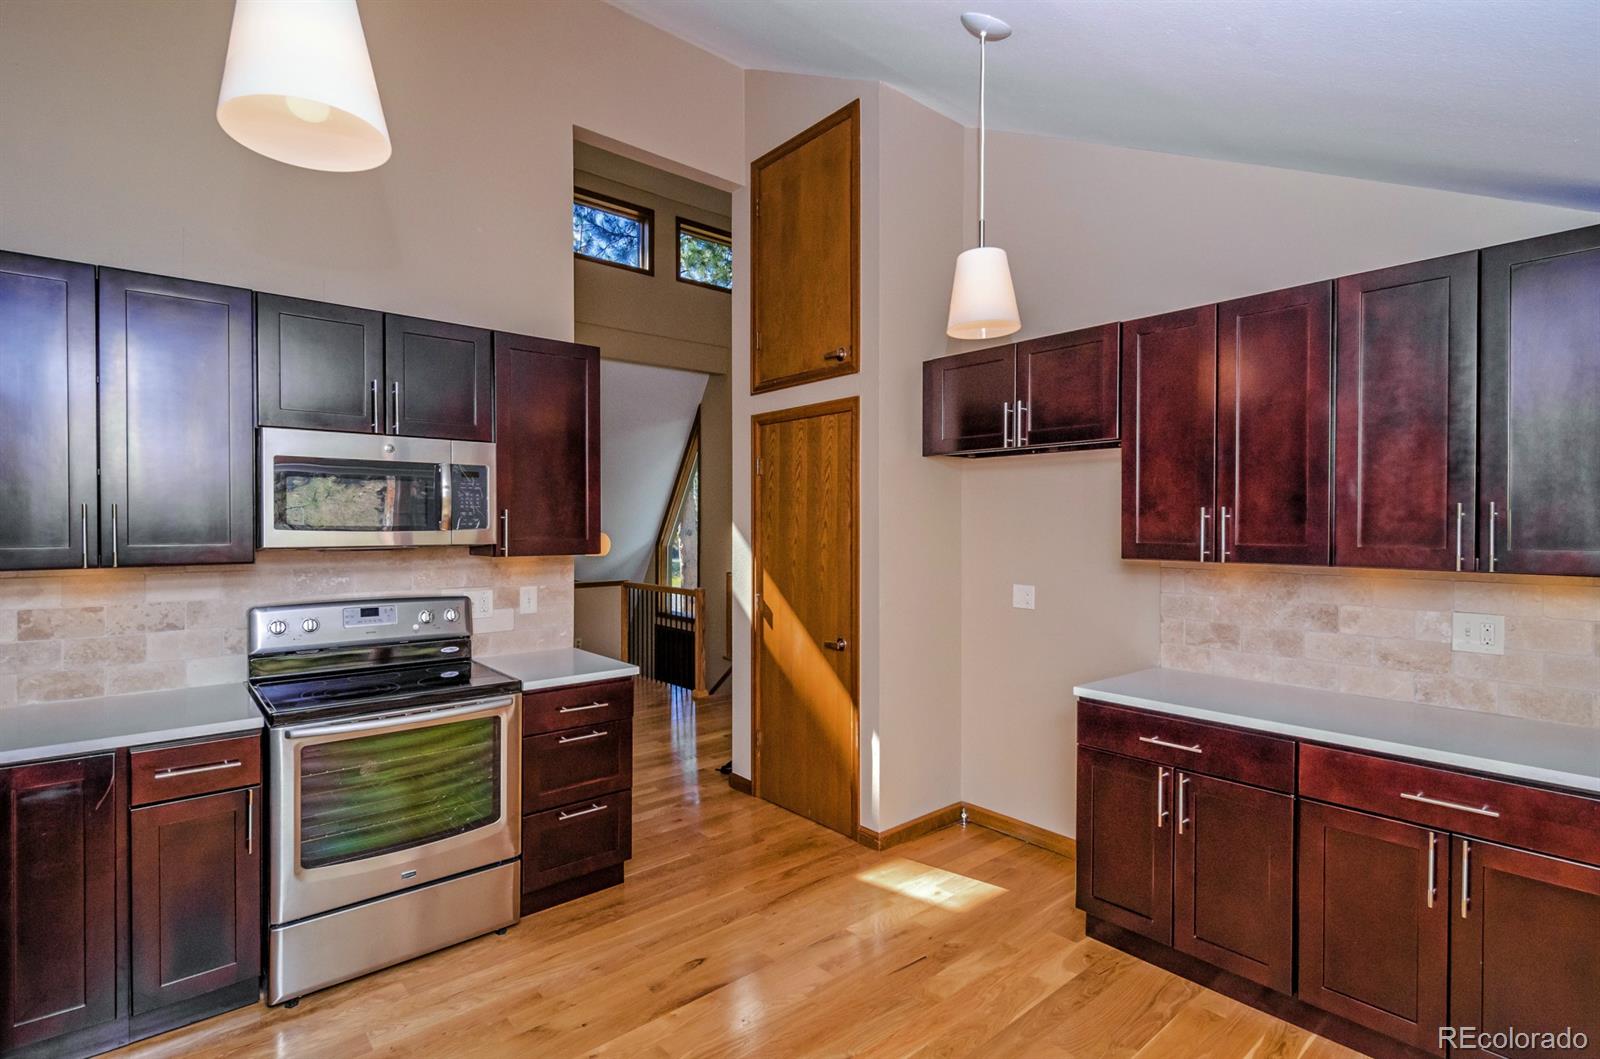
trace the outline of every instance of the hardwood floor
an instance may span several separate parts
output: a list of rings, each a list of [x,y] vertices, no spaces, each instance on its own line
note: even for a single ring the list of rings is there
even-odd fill
[[[121,1055],[219,1057],[514,1056],[914,1056],[1328,1059],[1356,1054],[1084,937],[1082,915],[1073,908],[1073,861],[976,826],[952,827],[879,853],[731,789],[714,768],[730,756],[730,705],[727,698],[696,704],[658,684],[640,684],[636,706],[635,851],[624,885],[527,918],[505,937],[488,936],[308,997],[294,1010],[252,1007],[128,1048]]]

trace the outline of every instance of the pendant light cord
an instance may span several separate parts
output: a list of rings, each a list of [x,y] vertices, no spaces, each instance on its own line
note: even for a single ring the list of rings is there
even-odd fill
[[[979,126],[978,131],[979,172],[978,187],[978,234],[977,244],[980,248],[986,246],[985,219],[986,205],[986,52],[987,32],[979,33],[980,50]]]

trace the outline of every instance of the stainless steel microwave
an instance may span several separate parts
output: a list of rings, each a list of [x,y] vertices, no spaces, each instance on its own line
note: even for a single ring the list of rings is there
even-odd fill
[[[426,438],[269,428],[260,429],[260,544],[262,548],[374,548],[431,545],[474,545],[495,543],[495,451],[494,444]]]

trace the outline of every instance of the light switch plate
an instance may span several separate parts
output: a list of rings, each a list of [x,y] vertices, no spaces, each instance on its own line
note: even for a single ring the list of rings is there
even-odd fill
[[[519,612],[523,614],[532,614],[538,611],[538,586],[524,586],[520,589],[519,600]]]
[[[1456,612],[1452,616],[1452,650],[1457,651],[1504,655],[1505,621],[1502,615]]]
[[[1013,584],[1012,589],[1012,608],[1031,610],[1035,609],[1035,586],[1027,585]]]

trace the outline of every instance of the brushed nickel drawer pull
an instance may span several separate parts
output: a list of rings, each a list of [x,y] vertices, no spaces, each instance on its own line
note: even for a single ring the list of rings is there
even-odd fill
[[[1202,753],[1201,745],[1186,745],[1170,742],[1154,736],[1138,737],[1140,742],[1172,749],[1198,754]]]
[[[1403,792],[1399,796],[1404,799],[1434,806],[1456,810],[1493,818],[1498,818],[1500,813],[1489,808],[1488,804],[1478,807],[1427,797],[1420,791],[1415,793]]]
[[[573,736],[563,736],[558,739],[558,745],[561,745],[589,740],[606,736],[609,732],[602,730],[594,730],[589,733],[583,735]]]
[[[558,822],[588,815],[606,810],[609,806],[605,804],[592,804],[589,808],[572,812],[561,812],[558,817]]]
[[[610,702],[595,702],[586,705],[572,706],[565,706],[559,707],[558,712],[562,714],[605,708],[609,706]]]
[[[171,767],[159,770],[153,774],[155,779],[168,779],[241,767],[243,761],[230,759],[220,762],[196,766],[180,767]]]

